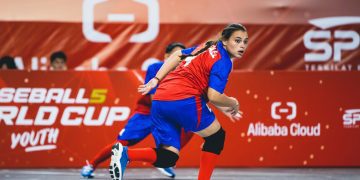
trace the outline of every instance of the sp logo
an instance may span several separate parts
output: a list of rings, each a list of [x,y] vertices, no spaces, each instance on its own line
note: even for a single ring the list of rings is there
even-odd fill
[[[271,106],[271,117],[276,120],[282,119],[282,116],[286,116],[286,119],[291,120],[295,119],[297,114],[297,107],[295,103],[296,102],[286,102],[286,107],[281,105],[283,104],[280,102],[273,102]]]
[[[347,109],[343,115],[343,125],[348,126],[348,125],[352,126],[356,125],[357,122],[360,122],[360,109]]]
[[[334,33],[327,29],[334,27],[345,25],[360,23],[360,17],[330,17],[326,18],[322,18],[310,20],[309,23],[323,30],[311,30],[306,32],[303,38],[305,47],[310,50],[315,51],[321,51],[319,52],[310,52],[305,54],[304,59],[307,62],[324,62],[330,60],[332,57],[335,62],[341,61],[342,57],[342,51],[349,51],[354,50],[358,48],[360,43],[360,38],[358,32],[351,30],[335,30]],[[333,45],[328,42],[332,39],[334,39]]]
[[[92,42],[108,43],[112,41],[111,37],[107,34],[98,31],[94,29],[94,10],[96,5],[106,2],[108,0],[84,0],[82,8],[83,12],[82,17],[83,24],[82,25],[82,30],[84,35],[86,39]],[[131,35],[130,42],[143,43],[150,42],[154,40],[157,36],[159,32],[159,5],[158,0],[134,0],[134,1],[147,6],[148,10],[148,27],[145,31],[138,34]],[[110,22],[135,22],[135,14],[108,14],[107,19]]]

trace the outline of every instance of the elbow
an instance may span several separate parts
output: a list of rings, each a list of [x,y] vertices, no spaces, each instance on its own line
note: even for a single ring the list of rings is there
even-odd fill
[[[215,96],[217,95],[210,93],[209,92],[208,97],[209,101],[212,102],[216,101],[217,98]]]
[[[209,91],[207,95],[208,95],[208,97],[209,101],[213,103],[217,103],[219,100],[219,96],[221,96],[221,94],[212,89],[209,89]]]

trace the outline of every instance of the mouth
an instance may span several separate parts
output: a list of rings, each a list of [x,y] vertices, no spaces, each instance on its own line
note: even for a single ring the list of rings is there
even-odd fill
[[[239,49],[238,54],[242,56],[244,54],[244,50],[240,50]]]

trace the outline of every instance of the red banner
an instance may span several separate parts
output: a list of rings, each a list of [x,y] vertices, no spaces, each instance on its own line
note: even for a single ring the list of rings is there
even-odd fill
[[[294,70],[317,71],[360,71],[360,15],[358,9],[360,5],[358,0],[349,0],[345,3],[339,0],[328,0],[324,3],[328,5],[325,9],[322,1],[313,1],[307,0],[296,2],[286,1],[280,3],[275,1],[265,3],[260,0],[245,0],[240,2],[236,0],[228,0],[224,3],[217,0],[199,0],[195,3],[189,0],[180,1],[170,0],[159,0],[137,1],[130,0],[118,1],[67,0],[46,2],[38,1],[25,1],[4,0],[0,3],[6,8],[0,12],[1,42],[0,56],[10,55],[16,57],[16,63],[20,69],[43,70],[48,69],[50,54],[56,51],[63,50],[68,56],[68,65],[69,69],[86,70],[99,70],[110,69],[114,70],[139,69],[145,70],[148,65],[155,61],[163,60],[165,48],[168,44],[177,41],[184,43],[188,47],[202,43],[208,40],[217,40],[223,27],[232,22],[242,23],[248,28],[249,38],[249,46],[244,58],[234,65],[234,69],[247,70]],[[49,8],[57,12],[48,12]]]
[[[290,72],[265,71],[261,72],[234,72],[230,78],[226,93],[237,98],[240,102],[240,107],[244,114],[244,118],[236,123],[232,123],[223,115],[215,110],[217,116],[227,133],[225,148],[218,162],[219,166],[226,167],[253,167],[324,166],[328,167],[351,166],[360,166],[360,158],[357,154],[360,150],[360,146],[357,142],[360,137],[360,87],[357,83],[360,79],[360,74],[356,72]],[[138,71],[115,72],[78,72],[74,71],[62,72],[52,72],[2,71],[0,75],[0,151],[0,168],[31,167],[78,167],[83,165],[85,161],[93,156],[104,146],[115,140],[118,133],[126,123],[138,97],[136,89],[141,80],[141,75]],[[197,166],[202,138],[196,137],[181,151],[181,156],[177,166],[182,167]],[[151,137],[143,141],[136,147],[155,146]],[[133,166],[145,166],[141,162]],[[109,164],[105,163],[103,168]]]
[[[108,43],[91,42],[84,37],[81,24],[72,23],[8,22],[0,22],[0,26],[6,32],[0,35],[0,41],[4,43],[0,51],[0,55],[13,55],[20,69],[44,70],[48,69],[50,56],[54,51],[63,50],[68,56],[68,65],[70,69],[83,69],[88,70],[111,69],[115,70],[134,69],[141,69],[146,70],[147,66],[155,61],[163,60],[166,45],[175,41],[183,42],[188,47],[210,40],[218,38],[218,34],[225,25],[224,24],[212,25],[192,24],[160,25],[160,30],[155,39],[150,42],[144,43],[130,42],[133,35],[141,32],[146,29],[146,25],[136,24],[102,24],[97,26],[103,33],[107,33],[113,39]],[[359,48],[360,40],[360,25],[354,25],[323,30],[310,25],[247,25],[250,40],[246,55],[234,64],[234,69],[249,70],[295,70],[318,71],[360,71],[360,52]]]

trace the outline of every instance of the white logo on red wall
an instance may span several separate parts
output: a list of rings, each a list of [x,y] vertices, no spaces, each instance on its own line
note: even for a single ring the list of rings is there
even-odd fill
[[[302,136],[315,137],[320,136],[321,132],[321,126],[319,122],[313,125],[304,125],[299,122],[293,122],[297,116],[298,109],[296,103],[292,101],[284,102],[276,101],[271,104],[271,118],[273,119],[270,123],[268,119],[254,123],[250,123],[248,128],[247,135],[250,136],[290,136],[297,137]],[[289,124],[289,122],[290,121],[293,123]],[[280,122],[279,120],[284,120]]]
[[[34,131],[35,130],[30,131],[26,131],[21,133],[12,133],[11,136],[11,149],[14,149],[19,146],[25,148],[25,152],[41,151],[48,150],[56,149],[57,148],[56,144],[58,137],[59,133],[59,129],[57,128],[45,128],[40,130]]]
[[[360,124],[360,109],[346,109],[343,115],[343,124],[345,128],[359,128]]]
[[[4,88],[0,88],[0,126],[17,126],[28,127],[33,130],[17,132],[12,132],[11,137],[11,150],[21,146],[27,152],[56,149],[56,143],[60,133],[59,129],[53,127],[57,121],[63,126],[71,126],[76,128],[81,125],[86,126],[112,126],[114,122],[120,121],[124,121],[130,116],[130,108],[126,106],[119,106],[110,103],[106,103],[108,90],[106,89],[88,89],[82,88],[75,90],[68,88],[15,88],[8,87]],[[37,127],[47,127],[38,130]]]
[[[106,2],[108,0],[84,0],[82,10],[83,10],[82,19],[83,22],[82,27],[83,33],[87,40],[94,42],[107,43],[112,41],[112,38],[108,34],[97,31],[94,27],[94,10],[96,5]],[[134,1],[147,6],[148,10],[148,27],[145,31],[138,34],[135,34],[130,37],[130,42],[145,43],[153,41],[157,36],[159,32],[159,18],[160,20],[159,11],[159,4],[158,0],[134,0]],[[135,14],[108,14],[107,19],[110,22],[135,22]]]
[[[304,54],[304,59],[307,64],[305,64],[305,69],[309,71],[341,71],[360,70],[360,63],[356,67],[352,64],[346,63],[340,63],[343,58],[344,53],[358,50],[360,43],[360,38],[359,33],[353,30],[347,29],[349,30],[344,29],[328,30],[331,28],[347,25],[356,24],[360,24],[360,17],[331,17],[315,19],[311,20],[308,22],[321,30],[310,30],[306,32],[303,38],[304,46],[310,51]]]
[[[271,117],[276,120],[282,119],[282,117],[284,117],[288,120],[292,120],[296,118],[297,112],[297,107],[295,102],[288,102],[284,103],[285,105],[285,106],[280,102],[273,102],[271,106]]]

